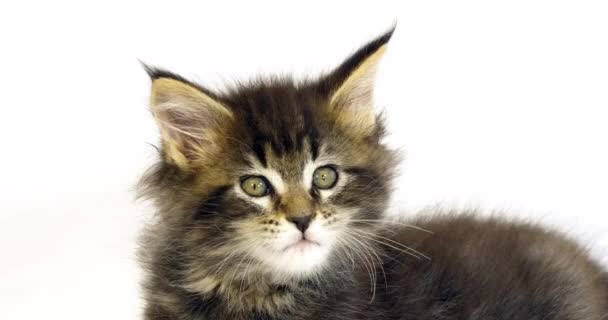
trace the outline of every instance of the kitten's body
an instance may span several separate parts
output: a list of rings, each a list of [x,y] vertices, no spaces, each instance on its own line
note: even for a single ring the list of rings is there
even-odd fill
[[[558,320],[608,319],[608,275],[599,266],[588,259],[587,252],[562,236],[533,225],[512,223],[496,218],[476,218],[466,213],[435,214],[426,212],[421,218],[409,222],[427,231],[389,222],[383,227],[392,229],[384,236],[399,243],[407,243],[411,254],[405,253],[397,243],[386,241],[390,246],[378,245],[376,253],[382,260],[382,266],[372,256],[356,259],[354,267],[347,259],[341,266],[308,282],[271,286],[257,280],[249,284],[233,283],[232,293],[224,295],[220,290],[199,296],[168,284],[170,270],[155,270],[161,278],[150,283],[147,319],[347,319],[454,320],[458,319],[479,320],[495,319]],[[369,266],[375,264],[375,281],[371,287]],[[429,259],[416,254],[414,250],[427,255]],[[173,259],[168,253],[163,260]],[[281,300],[287,303],[281,308]]]
[[[215,94],[174,74],[149,68],[153,80],[152,109],[162,133],[162,160],[142,179],[142,192],[154,200],[158,208],[157,220],[142,237],[142,259],[147,271],[145,319],[527,319],[602,319],[608,316],[608,281],[605,273],[574,243],[557,234],[530,225],[511,223],[496,218],[482,219],[466,214],[423,213],[418,220],[407,221],[416,228],[383,221],[396,155],[382,144],[383,128],[381,118],[374,116],[371,97],[371,79],[391,33],[386,34],[363,47],[333,72],[317,81],[297,83],[285,78],[247,84],[225,94]]]

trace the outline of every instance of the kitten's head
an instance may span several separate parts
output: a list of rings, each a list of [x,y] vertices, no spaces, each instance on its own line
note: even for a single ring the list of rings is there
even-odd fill
[[[171,248],[165,255],[173,255],[171,265],[191,277],[206,277],[210,274],[239,278],[253,271],[267,272],[282,278],[304,278],[320,271],[337,259],[355,255],[363,249],[387,203],[396,156],[380,142],[383,135],[382,119],[375,113],[372,99],[373,77],[391,35],[390,31],[361,48],[331,73],[317,80],[298,83],[286,78],[255,81],[223,93],[216,93],[174,74],[153,68],[146,68],[152,79],[151,108],[160,129],[162,140],[162,160],[142,181],[142,190],[155,200],[159,208],[161,248]]]

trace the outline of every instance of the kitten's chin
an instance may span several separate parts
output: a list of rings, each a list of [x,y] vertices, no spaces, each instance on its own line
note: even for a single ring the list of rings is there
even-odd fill
[[[316,274],[326,262],[330,253],[330,247],[311,240],[300,240],[286,246],[280,250],[271,250],[264,252],[260,252],[258,255],[265,264],[269,266],[269,271],[283,277],[303,278]]]

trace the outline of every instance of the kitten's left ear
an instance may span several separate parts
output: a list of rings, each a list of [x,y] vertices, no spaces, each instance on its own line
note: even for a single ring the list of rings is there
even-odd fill
[[[387,44],[396,28],[394,27],[362,47],[353,54],[338,67],[321,81],[321,89],[329,98],[329,107],[337,124],[345,128],[357,136],[368,136],[373,133],[376,126],[376,114],[374,110],[373,97],[374,78],[381,58],[386,50]]]

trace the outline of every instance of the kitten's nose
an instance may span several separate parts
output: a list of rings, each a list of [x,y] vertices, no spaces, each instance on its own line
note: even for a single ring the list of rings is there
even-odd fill
[[[291,216],[287,218],[287,220],[295,224],[298,229],[303,233],[304,233],[309,226],[312,219],[312,216],[313,215],[309,214],[307,215]]]

